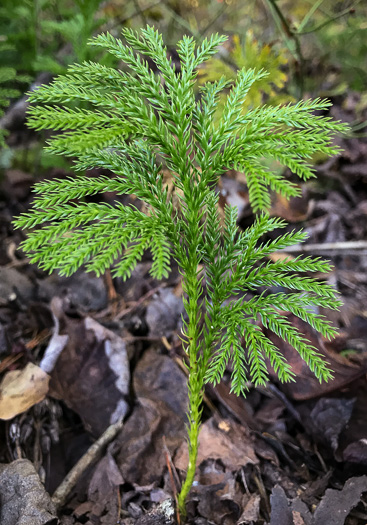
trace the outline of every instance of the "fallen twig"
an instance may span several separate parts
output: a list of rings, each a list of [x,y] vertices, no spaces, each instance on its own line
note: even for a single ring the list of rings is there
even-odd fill
[[[108,443],[114,439],[117,434],[123,427],[123,420],[121,420],[116,423],[109,426],[106,430],[74,466],[53,494],[52,499],[53,502],[57,508],[62,507],[78,480],[85,471],[95,460],[100,452]]]
[[[176,516],[178,525],[182,524],[181,523],[180,515],[178,505],[177,493],[177,489],[176,482],[180,487],[180,484],[177,473],[174,467],[170,453],[166,444],[165,436],[163,436],[163,444],[166,461],[167,466],[171,482],[172,489],[176,506]]]
[[[294,253],[320,252],[355,250],[360,251],[367,250],[367,241],[345,241],[341,242],[320,243],[308,244],[303,244],[305,245],[297,244],[286,248],[281,252]]]

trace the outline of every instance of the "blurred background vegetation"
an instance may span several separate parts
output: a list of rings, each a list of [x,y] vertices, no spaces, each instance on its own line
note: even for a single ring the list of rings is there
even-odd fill
[[[162,33],[175,62],[174,46],[183,34],[194,35],[199,41],[215,31],[229,35],[229,41],[199,74],[200,82],[216,79],[223,75],[233,80],[239,67],[265,68],[271,74],[252,89],[243,111],[261,103],[273,104],[286,103],[304,97],[342,97],[351,91],[360,92],[361,111],[367,104],[366,86],[367,82],[367,1],[361,0],[215,0],[2,0],[0,8],[0,138],[3,147],[0,153],[0,167],[23,164],[22,169],[47,169],[51,166],[62,166],[64,161],[41,152],[44,136],[26,146],[26,155],[21,151],[24,146],[13,147],[11,154],[5,146],[8,125],[1,114],[23,97],[34,83],[48,81],[55,75],[65,72],[69,63],[95,60],[106,63],[107,58],[87,44],[90,37],[100,32],[109,31],[118,37],[122,26],[137,28],[153,23]],[[360,122],[354,122],[356,132],[364,125]]]

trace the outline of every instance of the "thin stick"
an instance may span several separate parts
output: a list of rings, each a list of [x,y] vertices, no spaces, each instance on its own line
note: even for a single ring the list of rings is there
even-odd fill
[[[163,283],[158,286],[152,289],[145,294],[138,300],[132,304],[132,305],[118,313],[115,317],[116,320],[119,320],[131,313],[135,310],[147,300],[160,290],[168,285],[168,283]]]
[[[333,17],[314,27],[304,31],[296,31],[297,36],[298,35],[303,35],[313,33],[318,31],[333,22],[340,18],[341,18],[349,14],[353,14],[353,12],[356,7],[361,1],[362,0],[357,0],[354,4],[350,6]]]
[[[267,387],[267,389],[271,392],[283,403],[285,407],[290,413],[294,418],[298,422],[303,425],[302,419],[299,413],[285,395],[274,385],[270,383],[269,383]],[[265,391],[266,393],[266,389],[262,389]]]
[[[289,50],[298,62],[299,67],[299,71],[296,71],[301,96],[303,95],[304,85],[304,58],[301,46],[300,41],[297,34],[291,28],[286,18],[275,0],[265,0],[268,5],[271,12],[276,23],[286,38],[285,42]],[[286,40],[293,40],[295,47],[295,51],[294,53]]]
[[[108,443],[114,439],[117,434],[123,427],[123,420],[119,420],[118,422],[109,426],[106,430],[74,466],[53,494],[52,501],[58,509],[64,505],[71,491],[74,487],[81,476],[85,471],[95,460],[101,451]]]
[[[181,523],[180,514],[178,504],[177,493],[177,489],[175,479],[173,474],[172,465],[173,467],[172,459],[169,452],[166,442],[165,436],[163,436],[163,444],[166,461],[167,466],[170,478],[175,502],[176,510],[176,516],[178,525],[182,524]],[[177,478],[177,474],[175,471],[176,476]]]
[[[342,242],[319,243],[311,244],[306,244],[304,245],[298,244],[285,248],[282,252],[296,253],[317,252],[341,251],[352,250],[367,250],[367,241],[346,241]]]
[[[135,17],[140,15],[145,12],[150,10],[159,5],[161,5],[161,0],[157,0],[159,1],[155,2],[144,8],[140,8],[135,12],[130,15],[129,16],[119,20],[114,25],[113,23],[112,28],[114,28],[117,26],[121,26],[125,25],[125,23],[131,20]]]
[[[121,522],[120,517],[121,519],[121,511],[122,507],[121,500],[120,487],[117,487],[117,502],[118,510],[117,521],[117,525],[119,525]]]

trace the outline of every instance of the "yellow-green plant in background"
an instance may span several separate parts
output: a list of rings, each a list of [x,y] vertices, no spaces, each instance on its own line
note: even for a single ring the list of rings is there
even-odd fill
[[[288,60],[286,54],[286,50],[282,49],[278,52],[269,44],[263,45],[255,38],[252,31],[248,31],[242,43],[238,34],[232,38],[232,45],[226,56],[216,57],[207,62],[204,67],[199,70],[199,82],[203,84],[207,82],[214,82],[223,77],[229,82],[235,83],[238,71],[244,68],[249,69],[253,69],[257,71],[266,70],[268,75],[257,80],[250,89],[247,97],[243,104],[243,111],[259,106],[266,100],[266,104],[275,105],[292,101],[294,100],[289,94],[282,92],[286,84],[288,77],[284,70]],[[219,106],[218,113],[220,113],[229,92],[228,89],[227,93],[223,93],[219,102]]]

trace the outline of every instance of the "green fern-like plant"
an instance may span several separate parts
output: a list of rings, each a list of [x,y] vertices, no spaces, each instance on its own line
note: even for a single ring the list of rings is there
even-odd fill
[[[266,169],[260,162],[265,158],[275,159],[303,179],[315,176],[307,160],[316,152],[335,154],[339,150],[331,144],[332,135],[346,131],[345,125],[314,113],[327,110],[330,103],[321,99],[302,101],[294,105],[259,107],[242,114],[243,103],[252,85],[267,74],[263,71],[241,70],[226,101],[219,123],[213,125],[213,118],[221,92],[228,83],[222,79],[204,85],[197,100],[194,89],[198,67],[212,56],[227,37],[214,35],[197,46],[193,38],[185,37],[176,46],[182,67],[178,73],[169,59],[160,34],[149,26],[137,33],[129,29],[123,29],[124,42],[106,33],[96,37],[91,43],[106,49],[131,69],[121,71],[90,62],[70,67],[67,74],[30,94],[29,124],[33,129],[63,130],[51,139],[48,147],[52,152],[73,157],[79,170],[97,167],[109,169],[115,175],[90,178],[83,175],[64,180],[54,180],[37,183],[33,210],[15,219],[16,226],[30,230],[22,246],[34,262],[47,270],[69,275],[82,265],[99,275],[112,266],[114,275],[127,279],[146,250],[151,249],[153,260],[150,272],[155,279],[168,276],[171,258],[177,261],[183,277],[185,316],[182,341],[188,358],[189,388],[188,429],[189,465],[178,500],[180,512],[185,514],[185,503],[194,479],[204,386],[206,382],[219,383],[229,362],[232,366],[232,392],[243,393],[249,380],[258,385],[268,381],[267,361],[271,363],[282,381],[295,380],[294,374],[281,351],[259,328],[258,320],[293,346],[320,380],[330,379],[331,373],[322,357],[281,312],[287,310],[309,323],[326,337],[334,337],[335,330],[324,317],[316,313],[318,307],[338,308],[341,303],[332,287],[302,273],[330,271],[329,263],[309,257],[273,262],[267,259],[270,254],[306,239],[306,233],[294,231],[262,243],[263,234],[285,227],[285,222],[265,214],[270,202],[269,189],[289,197],[299,195],[299,186]],[[237,209],[226,205],[224,223],[219,216],[216,184],[222,172],[228,168],[246,172],[252,206],[259,213],[253,225],[243,232],[237,228]],[[132,194],[145,203],[144,212],[133,205],[90,203],[83,198],[101,192]],[[173,197],[164,181],[163,168],[171,170],[179,206],[175,207]],[[259,287],[288,288],[292,293],[256,293]],[[88,102],[93,109],[75,108],[77,102]],[[246,350],[240,342],[244,336]]]
[[[102,0],[71,0],[57,2],[50,0],[1,0],[0,5],[0,35],[12,46],[12,50],[5,59],[4,65],[11,65],[16,64],[17,69],[33,76],[38,72],[43,71],[56,75],[65,73],[68,65],[76,61],[80,62],[95,57],[93,50],[88,45],[89,40],[106,21],[100,8]]]
[[[20,93],[17,89],[8,87],[8,82],[14,80],[16,76],[16,72],[14,68],[0,67],[0,117],[4,116],[4,109],[10,105],[10,99],[16,97],[20,95]],[[6,130],[0,127],[0,147],[3,147],[5,144]]]
[[[61,42],[65,42],[71,45],[71,49],[68,55],[64,54],[62,62],[54,58],[47,47],[42,54],[38,54],[35,58],[34,65],[35,70],[41,70],[50,72],[54,74],[60,74],[65,73],[66,68],[65,64],[69,64],[75,61],[81,62],[90,58],[92,50],[88,46],[88,42],[91,37],[102,25],[106,21],[97,14],[102,0],[73,0],[73,5],[68,10],[66,6],[60,5],[60,20],[57,20],[56,12],[53,19],[45,17],[40,23],[40,27],[45,37],[59,35],[61,38]]]
[[[10,104],[11,100],[20,96],[22,92],[13,85],[17,84],[29,82],[29,77],[22,75],[17,75],[15,68],[3,66],[0,69],[0,119],[4,114],[5,110]],[[5,138],[7,134],[6,130],[0,126],[0,148],[5,146]],[[5,51],[11,50],[13,47],[6,42],[0,42],[0,54]]]

